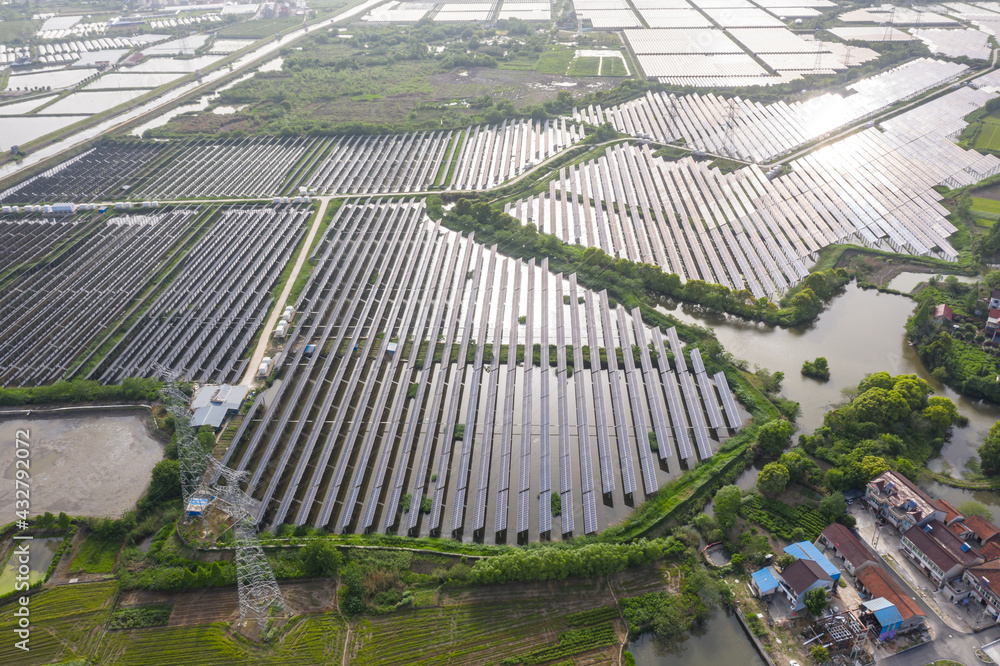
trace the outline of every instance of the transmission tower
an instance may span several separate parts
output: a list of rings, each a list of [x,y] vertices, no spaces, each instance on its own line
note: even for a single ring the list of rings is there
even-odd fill
[[[197,494],[206,466],[206,452],[202,450],[191,421],[188,405],[189,398],[178,386],[178,373],[161,365],[155,365],[156,373],[164,379],[164,385],[161,389],[165,407],[174,417],[174,423],[181,482],[185,511],[191,499]]]
[[[729,157],[735,158],[734,136],[736,124],[736,116],[737,104],[735,98],[731,98],[729,101],[726,120],[725,143],[724,147]]]
[[[233,470],[212,459],[212,463],[220,479],[225,479],[225,485],[213,484],[216,505],[233,519],[236,551],[240,621],[263,623],[272,615],[288,615],[288,609],[276,581],[274,574],[257,537],[256,518],[260,503],[241,490],[240,483],[248,479],[250,472]]]
[[[892,6],[890,11],[888,20],[886,24],[886,30],[883,37],[883,41],[892,41],[893,33],[893,26],[895,19],[895,6]]]

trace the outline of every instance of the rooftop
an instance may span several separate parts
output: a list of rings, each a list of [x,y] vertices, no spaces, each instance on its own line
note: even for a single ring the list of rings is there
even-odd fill
[[[877,497],[883,500],[887,500],[896,513],[908,514],[916,522],[921,522],[935,512],[940,510],[933,499],[925,492],[917,487],[904,476],[893,471],[887,471],[877,477],[869,483],[869,487],[874,489]]]
[[[967,569],[970,574],[982,583],[986,583],[987,587],[1000,599],[1000,560],[993,560]]]
[[[838,552],[855,567],[867,561],[875,561],[867,549],[849,529],[840,523],[833,523],[823,530],[822,535],[835,546]]]
[[[862,606],[873,613],[882,627],[900,624],[903,620],[902,615],[893,603],[882,597],[879,597],[862,603]]]
[[[945,518],[943,522],[950,524],[957,519],[962,519],[963,517],[955,507],[945,500],[941,499],[937,499],[932,502],[940,509],[945,512]]]
[[[754,572],[751,576],[758,588],[763,593],[776,589],[779,584],[775,572],[769,566]]]
[[[957,564],[964,566],[970,566],[978,557],[978,552],[953,533],[939,521],[933,520],[923,527],[915,526],[906,531],[904,535],[913,545],[944,572],[948,571]]]
[[[801,595],[819,580],[832,582],[833,578],[817,563],[809,559],[799,559],[782,571],[781,576],[784,581],[797,595]]]
[[[857,578],[874,597],[881,597],[894,604],[904,621],[915,615],[926,616],[919,606],[880,565],[871,564],[858,571]]]
[[[977,515],[972,515],[963,521],[981,541],[985,542],[994,537],[1000,533],[996,527],[989,522]]]
[[[932,317],[937,318],[942,317],[950,321],[953,319],[953,312],[951,308],[946,304],[939,304],[934,307]]]
[[[192,425],[196,427],[207,425],[218,428],[230,410],[238,410],[249,390],[247,387],[223,384],[221,385],[204,385],[196,394],[191,404],[191,408],[194,412],[192,419]]]

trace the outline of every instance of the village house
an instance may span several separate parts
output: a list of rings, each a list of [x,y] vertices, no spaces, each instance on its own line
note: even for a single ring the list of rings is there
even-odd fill
[[[922,526],[933,520],[944,521],[945,513],[927,493],[917,487],[904,476],[894,471],[886,471],[867,484],[865,495],[866,500],[888,524],[893,525],[901,534],[916,526]]]
[[[891,603],[899,613],[901,618],[899,626],[895,629],[895,633],[903,633],[923,626],[926,620],[926,616],[916,601],[910,596],[903,589],[882,566],[873,562],[869,562],[859,567],[856,574],[856,588],[869,599],[882,598]]]
[[[808,559],[799,559],[780,572],[779,583],[779,588],[787,599],[792,610],[797,613],[805,608],[804,599],[806,593],[813,589],[823,587],[830,595],[834,588],[834,580],[818,563]]]
[[[873,557],[861,541],[846,527],[839,523],[833,523],[822,531],[817,541],[827,547],[827,552],[843,560],[846,568],[850,574],[855,575],[857,568],[868,562],[874,561]]]
[[[940,521],[934,520],[924,525],[916,525],[905,532],[901,540],[901,551],[940,589],[946,582],[960,576],[965,568],[984,561],[978,551],[954,533]]]

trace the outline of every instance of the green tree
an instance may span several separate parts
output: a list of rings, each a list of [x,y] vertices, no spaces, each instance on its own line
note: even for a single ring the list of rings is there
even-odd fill
[[[716,492],[714,509],[716,520],[721,528],[728,532],[735,524],[739,508],[742,502],[742,491],[737,485],[728,485],[722,487]]]
[[[807,591],[804,596],[803,600],[806,608],[810,614],[819,617],[828,606],[829,601],[826,588],[818,587]]]
[[[992,476],[1000,472],[1000,420],[990,428],[983,444],[978,448],[981,470],[986,474]]]
[[[820,500],[819,505],[819,510],[829,518],[834,520],[845,513],[847,509],[847,505],[842,492],[834,492]]]
[[[788,484],[790,477],[787,468],[783,465],[777,462],[773,462],[766,465],[761,471],[758,477],[757,485],[761,492],[767,495],[776,495],[784,491]]]
[[[957,507],[960,514],[967,518],[976,515],[990,522],[993,520],[993,515],[989,508],[981,502],[974,500],[970,500],[963,503]]]
[[[775,562],[778,567],[782,569],[786,568],[796,561],[796,557],[788,553],[784,553],[776,558]]]
[[[162,460],[153,467],[150,486],[147,495],[154,503],[181,497],[181,486],[179,470],[179,462],[175,460]]]
[[[877,456],[865,456],[861,461],[860,466],[866,482],[871,480],[890,469],[889,465],[885,459]]]
[[[58,525],[60,529],[65,530],[70,527],[70,519],[68,515],[64,512],[60,512],[58,518]]]
[[[792,435],[795,429],[792,423],[786,420],[781,419],[768,422],[758,429],[757,445],[761,452],[768,456],[775,457],[779,456],[788,446]]]
[[[830,659],[829,649],[821,645],[814,645],[811,649],[811,656],[816,663],[821,664],[828,662]]]
[[[301,555],[303,564],[303,568],[308,575],[314,576],[331,577],[336,575],[344,561],[341,554],[332,542],[325,540],[314,540],[302,548]]]

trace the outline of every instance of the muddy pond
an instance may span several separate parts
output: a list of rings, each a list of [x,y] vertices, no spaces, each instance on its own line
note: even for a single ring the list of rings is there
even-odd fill
[[[30,513],[35,516],[48,511],[56,514],[61,511],[77,516],[116,517],[133,507],[149,485],[151,468],[162,459],[163,445],[152,433],[148,412],[137,410],[102,412],[71,412],[64,416],[0,416],[0,472],[6,481],[0,485],[0,505],[14,507],[15,439],[17,430],[28,430],[30,446]]]

